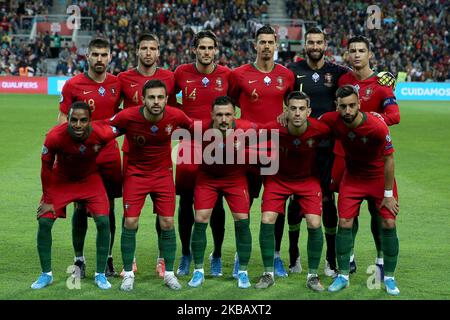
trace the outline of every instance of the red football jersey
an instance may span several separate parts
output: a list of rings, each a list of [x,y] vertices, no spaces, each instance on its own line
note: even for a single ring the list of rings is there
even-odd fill
[[[190,118],[209,121],[211,118],[212,103],[214,99],[220,96],[226,96],[228,92],[229,84],[230,69],[224,66],[218,65],[212,73],[208,74],[200,73],[196,68],[194,63],[190,64],[185,64],[178,66],[174,73],[175,77],[175,92],[182,91],[182,104],[181,108]]]
[[[157,79],[162,81],[166,85],[167,91],[167,95],[174,95],[174,89],[175,81],[173,72],[159,68],[156,69],[155,73],[151,76],[147,76],[143,75],[135,68],[119,73],[118,78],[120,82],[122,91],[121,93],[123,98],[123,107],[126,108],[138,106],[143,106],[142,95],[142,89],[146,82],[153,79]]]
[[[274,119],[283,112],[283,102],[284,98],[289,92],[293,90],[294,82],[294,74],[288,69],[280,64],[276,64],[271,72],[267,73],[261,72],[252,64],[247,64],[233,70],[230,79],[230,95],[235,99],[241,110],[241,118],[258,123],[265,123],[276,120]]]
[[[394,92],[393,92],[391,87],[382,86],[378,82],[378,78],[375,73],[370,77],[364,80],[357,80],[352,72],[348,72],[339,78],[338,86],[348,85],[349,84],[357,87],[359,91],[359,95],[361,106],[361,111],[366,112],[377,112],[382,116],[388,126],[400,123],[400,114],[399,109]]]
[[[42,182],[45,202],[49,203],[48,190],[51,187],[52,179],[57,178],[75,182],[84,179],[97,171],[96,159],[101,149],[111,141],[115,139],[119,134],[118,130],[102,121],[94,121],[91,126],[92,130],[87,139],[83,141],[75,141],[70,135],[68,129],[68,123],[64,123],[56,126],[50,130],[46,137],[42,150]]]
[[[129,144],[128,161],[125,175],[138,174],[148,174],[153,175],[165,174],[172,171],[171,150],[171,136],[173,131],[178,127],[184,128],[190,130],[194,122],[189,118],[180,110],[174,107],[166,106],[163,118],[157,122],[153,122],[149,121],[144,118],[144,107],[136,107],[128,108],[120,112],[110,119],[110,124],[120,130],[125,132]]]
[[[284,180],[295,180],[302,179],[313,176],[319,177],[319,173],[316,161],[316,150],[321,140],[329,138],[330,130],[328,126],[313,118],[308,118],[307,127],[306,131],[300,136],[295,136],[289,133],[287,128],[282,126],[275,121],[262,126],[267,129],[275,129],[279,130],[279,169],[277,176]]]
[[[202,164],[200,165],[200,169],[209,175],[222,177],[227,176],[229,177],[234,176],[244,176],[245,174],[246,164],[238,164],[237,161],[239,155],[248,165],[248,147],[247,143],[242,143],[243,139],[238,138],[241,133],[245,135],[245,131],[251,129],[255,130],[255,134],[256,136],[258,127],[254,123],[244,120],[236,119],[232,126],[234,130],[242,129],[240,131],[236,131],[229,136],[224,138],[217,146],[223,150],[221,161],[223,163],[214,163],[208,164],[205,160],[205,155],[210,155],[215,158],[215,153],[214,146],[217,142],[213,139],[210,141],[202,141]],[[204,121],[202,125],[203,133],[212,127],[211,121],[208,122]],[[231,157],[226,146],[228,143],[232,143],[234,153]],[[227,159],[233,158],[233,163],[227,163]],[[235,138],[233,142],[228,139],[231,137]]]
[[[63,113],[67,115],[71,104],[76,101],[83,101],[91,107],[92,113],[92,120],[100,120],[109,118],[119,111],[119,108],[121,99],[120,95],[121,89],[120,83],[117,77],[111,74],[107,73],[105,80],[101,83],[98,83],[90,78],[86,72],[75,76],[68,80],[64,85],[62,89],[62,93],[59,110]]]
[[[355,128],[351,128],[347,127],[338,112],[329,112],[321,116],[320,120],[327,124],[331,129],[336,138],[340,139],[345,153],[345,163],[349,174],[358,177],[372,177],[384,175],[384,163],[383,156],[393,153],[394,150],[388,128],[384,121],[378,117],[369,113],[363,112],[363,120],[361,124]]]

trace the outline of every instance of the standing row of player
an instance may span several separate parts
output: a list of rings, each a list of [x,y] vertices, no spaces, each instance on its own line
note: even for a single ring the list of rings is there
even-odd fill
[[[217,48],[217,40],[213,32],[203,31],[197,34],[193,44],[196,62],[178,67],[174,74],[157,67],[159,48],[157,37],[145,35],[138,40],[138,68],[119,74],[118,79],[106,73],[106,67],[109,60],[109,44],[101,40],[92,41],[88,52],[89,73],[74,77],[64,85],[59,117],[64,120],[73,101],[84,101],[91,107],[93,119],[106,119],[117,112],[122,94],[125,108],[143,105],[141,94],[144,84],[151,79],[159,79],[165,83],[171,104],[175,103],[174,92],[182,91],[182,110],[190,117],[211,123],[211,106],[214,99],[227,94],[235,98],[241,110],[241,118],[256,123],[266,123],[274,120],[283,111],[283,98],[294,89],[306,92],[310,95],[312,116],[317,117],[325,112],[335,110],[335,91],[339,85],[354,82],[366,96],[360,98],[373,104],[364,111],[377,111],[393,120],[390,124],[397,122],[391,114],[398,116],[398,108],[391,88],[378,86],[379,77],[367,73],[369,56],[369,45],[363,38],[356,38],[349,42],[350,59],[354,68],[353,74],[347,69],[324,61],[323,55],[326,45],[324,34],[318,29],[311,29],[306,35],[306,46],[307,58],[286,68],[274,62],[276,36],[272,28],[265,26],[256,32],[255,46],[257,57],[255,62],[233,70],[215,64],[214,59]],[[197,211],[207,210],[206,216],[196,211],[194,224],[192,209],[195,175],[199,168],[193,165],[177,166],[176,184],[177,192],[180,196],[179,229],[183,254],[178,275],[189,274],[192,257],[190,250],[190,236],[192,230],[192,249],[196,267],[190,283],[195,285],[204,281],[201,267],[202,260],[196,246],[199,236],[202,244],[204,224],[214,207],[213,217],[219,222],[212,225],[215,249],[210,258],[212,275],[222,276],[221,255],[224,227],[224,212],[221,198],[210,208],[202,208]],[[135,186],[143,185],[133,180],[128,147],[145,146],[148,142],[143,134],[127,137],[124,147],[124,203],[125,221],[121,238],[125,272],[122,286],[125,290],[132,289],[134,278],[132,266],[138,218],[130,219],[126,214],[132,206],[131,200],[125,200],[125,194],[130,188],[135,192],[152,193],[149,189],[136,191]],[[336,269],[334,239],[336,231],[337,218],[333,194],[329,189],[330,176],[333,159],[332,140],[324,140],[318,148],[318,167],[321,172],[325,231],[327,243],[327,272],[333,276]],[[164,214],[154,207],[159,219],[156,224],[159,231],[159,246],[164,260],[159,259],[159,269],[165,261],[167,283],[176,278],[173,274],[173,257],[166,257],[168,251],[172,252],[175,237],[171,230],[174,222],[161,221]],[[84,271],[83,244],[87,226],[85,208],[81,202],[77,207],[73,220],[73,239],[77,265]],[[117,144],[112,141],[108,158],[104,148],[97,160],[110,200],[117,196],[110,189],[112,177],[119,176],[112,168],[119,163]],[[289,208],[290,224],[290,271],[299,271],[299,253],[297,247],[300,213],[308,214],[295,205],[299,201],[293,201]],[[275,236],[275,275],[287,276],[279,256],[279,251],[284,223],[284,212],[276,218]],[[262,182],[260,175],[254,170],[248,170],[249,208],[254,198],[258,197]],[[241,286],[249,286],[246,270],[248,260],[245,253],[244,261],[235,260],[235,273]],[[263,277],[256,287],[264,287],[273,284],[273,269],[266,258],[269,277]],[[156,135],[163,130],[174,130],[173,126],[164,128],[158,124],[150,128],[151,134]],[[107,275],[115,274],[111,254],[108,262]],[[113,211],[109,215],[112,236],[115,228]],[[237,258],[245,251],[238,246]],[[140,161],[134,152],[133,164]],[[138,215],[142,206],[133,212],[132,216]],[[119,177],[113,182],[121,187]],[[248,238],[243,226],[244,239]],[[164,235],[161,229],[171,233]],[[269,221],[274,223],[273,216]]]

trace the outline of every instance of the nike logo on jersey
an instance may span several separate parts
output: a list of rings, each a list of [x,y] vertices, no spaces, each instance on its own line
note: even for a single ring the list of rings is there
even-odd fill
[[[90,93],[94,91],[83,91],[84,96],[85,95]]]
[[[130,85],[132,88],[138,86],[138,84],[130,84]]]
[[[195,80],[186,80],[186,83],[191,83],[197,81]]]
[[[258,81],[259,80],[249,80],[248,83],[251,84]]]
[[[301,78],[306,77],[306,75],[296,75],[297,78]]]

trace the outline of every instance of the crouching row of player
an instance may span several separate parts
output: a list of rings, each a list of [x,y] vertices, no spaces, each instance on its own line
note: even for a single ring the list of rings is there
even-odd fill
[[[322,139],[332,136],[341,141],[346,153],[346,170],[341,184],[338,207],[340,220],[336,240],[339,274],[327,290],[338,291],[349,285],[349,262],[352,243],[352,221],[358,215],[360,203],[368,197],[376,201],[383,219],[383,248],[385,256],[385,283],[388,294],[400,293],[393,278],[398,254],[398,242],[395,226],[395,218],[399,210],[394,179],[393,149],[388,129],[381,117],[359,111],[359,101],[357,89],[351,86],[342,86],[336,93],[337,111],[324,114],[319,121],[308,117],[311,111],[309,98],[304,92],[293,91],[286,97],[286,127],[275,122],[259,124],[235,118],[235,107],[229,96],[219,97],[213,101],[210,123],[203,122],[202,131],[212,128],[217,130],[225,141],[235,129],[250,130],[267,129],[278,132],[279,142],[277,153],[279,164],[279,172],[265,177],[259,240],[264,268],[264,273],[254,287],[264,289],[274,284],[274,224],[279,214],[284,214],[285,202],[291,195],[295,195],[308,226],[308,264],[307,287],[316,291],[324,291],[317,272],[323,247],[323,235],[321,225],[322,197],[315,159],[315,150]],[[120,289],[127,291],[133,290],[135,277],[132,268],[139,217],[147,195],[151,195],[161,228],[160,249],[166,265],[164,283],[171,289],[178,290],[182,287],[173,271],[176,248],[176,238],[174,228],[175,190],[173,181],[171,155],[171,134],[175,128],[194,129],[194,122],[180,110],[167,106],[167,92],[164,83],[158,80],[150,80],[143,88],[143,106],[126,109],[105,122],[91,122],[90,106],[80,101],[71,106],[67,123],[55,127],[47,134],[42,153],[42,175],[43,197],[37,212],[39,227],[37,241],[42,273],[31,288],[40,289],[54,281],[51,271],[51,229],[56,218],[63,216],[66,205],[75,201],[83,201],[97,224],[97,260],[95,283],[102,289],[109,289],[111,285],[104,274],[109,244],[108,198],[94,162],[103,145],[124,133],[130,144],[123,188],[124,218],[121,239],[122,257],[125,271]],[[236,248],[239,261],[238,288],[247,288],[251,286],[247,270],[252,248],[252,240],[248,217],[250,205],[245,166],[237,164],[207,164],[203,162],[200,166],[194,193],[195,222],[192,234],[191,247],[195,268],[188,286],[199,287],[205,281],[203,263],[206,245],[206,229],[219,193],[223,194],[229,205],[235,222]],[[233,152],[241,152],[239,144],[234,144]]]

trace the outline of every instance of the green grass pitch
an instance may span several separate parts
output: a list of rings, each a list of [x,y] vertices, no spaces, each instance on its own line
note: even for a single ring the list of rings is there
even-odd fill
[[[58,96],[32,95],[0,95],[0,168],[0,209],[1,247],[0,299],[69,299],[170,299],[191,300],[214,299],[247,300],[343,299],[449,299],[450,278],[448,273],[450,244],[450,187],[450,172],[449,168],[450,150],[448,142],[450,135],[450,102],[400,102],[402,122],[391,131],[395,147],[396,174],[399,190],[401,211],[398,217],[398,231],[400,242],[400,254],[396,277],[401,293],[399,298],[389,298],[383,289],[368,290],[366,283],[369,276],[366,272],[368,266],[374,263],[375,251],[371,236],[367,208],[363,206],[356,248],[358,272],[351,276],[350,288],[334,294],[326,292],[320,294],[309,291],[305,286],[306,273],[291,275],[284,279],[276,279],[276,285],[267,290],[260,291],[253,288],[246,290],[238,289],[236,281],[231,277],[234,252],[234,233],[231,214],[227,215],[226,236],[223,250],[224,276],[218,279],[207,277],[203,288],[192,289],[187,286],[190,277],[181,277],[183,289],[177,293],[166,288],[154,272],[157,248],[151,203],[148,199],[142,215],[137,241],[137,254],[138,268],[134,291],[127,293],[119,291],[120,277],[112,280],[113,289],[106,291],[98,290],[93,281],[95,258],[95,226],[90,218],[86,244],[87,278],[81,281],[81,289],[67,289],[66,282],[69,275],[66,271],[73,260],[70,220],[72,209],[68,210],[68,219],[59,219],[53,227],[53,264],[54,282],[50,287],[36,291],[31,290],[30,286],[40,273],[36,244],[37,225],[35,213],[41,195],[40,176],[40,152],[46,131],[57,122]],[[253,204],[251,216],[252,224],[253,250],[249,268],[250,281],[255,284],[262,271],[262,265],[258,241],[260,213],[260,199]],[[306,228],[303,222],[300,244],[303,269],[307,269],[306,250]],[[118,226],[114,251],[116,267],[120,268],[121,262],[120,247],[120,228]],[[282,249],[283,261],[288,262],[288,239],[286,226]],[[211,234],[208,229],[208,244],[205,261],[206,274],[210,270],[207,258],[212,246]],[[116,200],[116,217],[119,222],[122,214],[121,199]],[[320,274],[323,284],[328,287],[332,280]],[[176,267],[180,253],[180,242],[178,242]],[[320,270],[323,270],[324,249]]]

